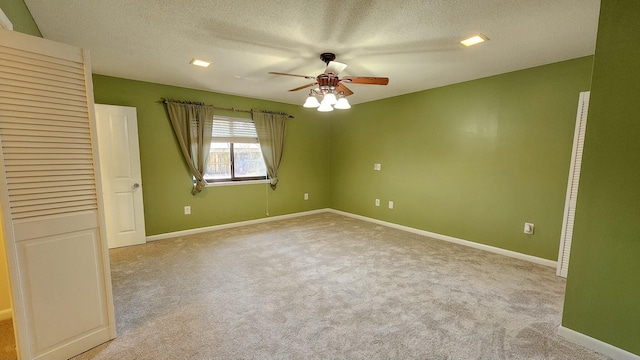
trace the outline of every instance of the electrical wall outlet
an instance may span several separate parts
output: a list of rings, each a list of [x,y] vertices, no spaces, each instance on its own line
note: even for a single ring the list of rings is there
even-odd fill
[[[375,199],[375,206],[379,207],[380,205],[380,199]]]
[[[374,163],[374,171],[380,171],[381,169],[381,164],[379,163]]]
[[[304,193],[304,200],[308,200],[309,198],[309,197],[308,193]]]
[[[389,209],[393,209],[394,207],[394,203],[393,201],[389,201],[388,205]]]
[[[534,233],[534,224],[532,223],[525,223],[524,226],[524,233],[527,234],[533,235]]]
[[[186,215],[190,215],[191,213],[191,207],[189,206],[184,206],[184,214]]]

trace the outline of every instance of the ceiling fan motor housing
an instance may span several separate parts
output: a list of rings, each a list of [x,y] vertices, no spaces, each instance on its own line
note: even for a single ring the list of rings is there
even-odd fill
[[[336,88],[338,84],[339,80],[339,78],[331,75],[325,74],[320,74],[316,79],[319,87],[323,90],[332,90]]]

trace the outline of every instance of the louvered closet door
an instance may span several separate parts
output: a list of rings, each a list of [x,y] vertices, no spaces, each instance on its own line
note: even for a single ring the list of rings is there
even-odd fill
[[[566,198],[558,261],[557,275],[563,277],[567,277],[572,240],[579,185],[580,173],[587,121],[589,98],[590,92],[582,92],[580,95],[577,114],[572,154]]]
[[[99,197],[97,172],[92,86],[87,56],[81,49],[6,30],[0,30],[0,140],[1,144],[0,177],[2,211],[10,270],[20,355],[25,359],[66,359],[115,337],[115,329],[108,258],[102,227],[103,219],[102,201]]]

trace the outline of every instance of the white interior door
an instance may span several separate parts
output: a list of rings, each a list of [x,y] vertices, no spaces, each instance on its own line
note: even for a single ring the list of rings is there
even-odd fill
[[[582,92],[580,94],[575,128],[571,162],[567,189],[560,244],[558,260],[557,275],[566,278],[568,274],[568,270],[574,223],[579,185],[580,173],[587,121],[588,108],[590,92]]]
[[[144,223],[144,215],[137,125],[136,108],[130,107],[95,104],[102,177],[104,195],[107,235],[107,240],[109,248],[142,244],[146,242]]]
[[[0,199],[6,250],[9,267],[19,356],[23,359],[66,359],[111,339],[116,335],[108,254],[103,226],[104,218],[97,154],[92,82],[88,53],[78,48],[0,28],[0,190]]]

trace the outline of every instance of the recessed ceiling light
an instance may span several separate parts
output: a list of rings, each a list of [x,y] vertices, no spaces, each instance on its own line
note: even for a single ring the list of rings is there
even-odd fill
[[[486,35],[482,34],[479,34],[460,41],[460,43],[467,47],[484,42],[485,41],[489,40]]]
[[[191,60],[190,64],[197,66],[204,67],[208,67],[212,64],[209,62],[195,58]]]

